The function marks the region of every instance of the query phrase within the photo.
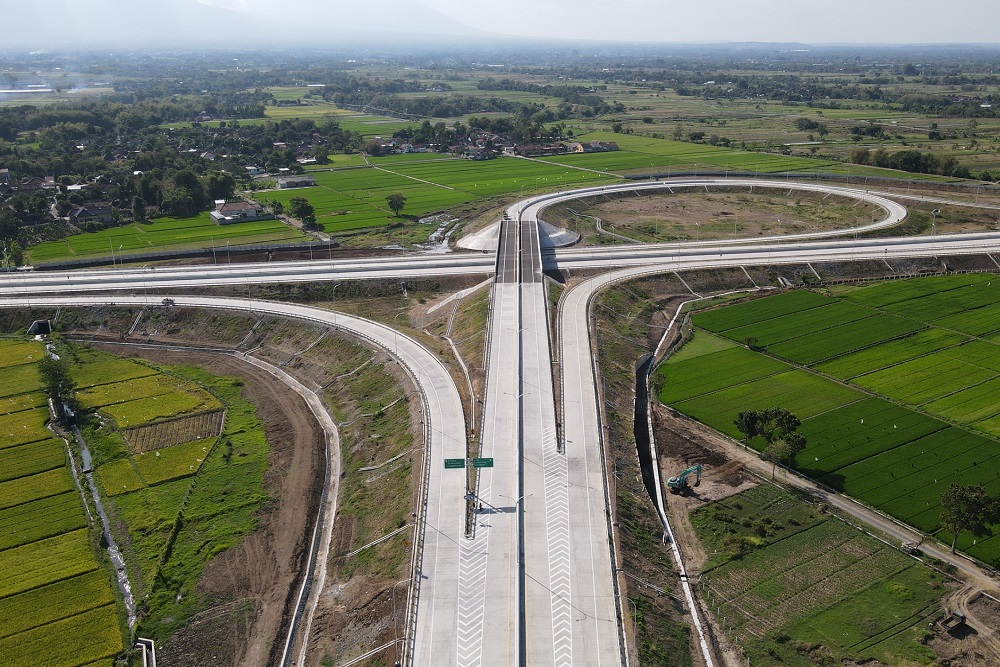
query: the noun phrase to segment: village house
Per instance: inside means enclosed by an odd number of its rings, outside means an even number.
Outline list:
[[[81,225],[90,222],[97,222],[103,224],[108,224],[114,222],[114,212],[111,202],[96,201],[87,203],[82,206],[71,209],[68,215],[68,221],[76,225]]]
[[[218,205],[216,210],[211,213],[212,218],[218,225],[224,225],[272,218],[271,214],[266,214],[261,206],[247,202],[239,201],[241,202],[224,202]]]
[[[276,184],[279,189],[286,189],[308,187],[316,186],[315,178],[311,176],[284,176],[276,179]]]

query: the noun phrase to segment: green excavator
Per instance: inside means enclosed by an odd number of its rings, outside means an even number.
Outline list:
[[[690,467],[677,476],[671,477],[667,480],[667,485],[671,492],[677,494],[689,489],[688,476],[692,474],[696,474],[696,480],[693,486],[697,486],[700,484],[702,469],[701,463]]]

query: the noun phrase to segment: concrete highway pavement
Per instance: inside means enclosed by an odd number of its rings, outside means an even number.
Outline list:
[[[497,277],[493,284],[486,385],[479,457],[494,459],[494,467],[479,469],[472,534],[462,541],[459,586],[460,606],[457,633],[457,665],[469,667],[484,665],[508,666],[521,664],[521,620],[520,531],[522,511],[520,481],[518,337],[517,328],[519,310],[517,247],[517,227],[511,224],[501,227],[501,251],[497,257]]]
[[[502,246],[498,261],[503,263],[516,249],[519,310],[516,319],[498,312],[498,303],[493,304],[491,347],[509,338],[517,340],[520,448],[522,515],[522,655],[520,665],[618,665],[622,663],[609,547],[605,489],[600,465],[601,453],[596,439],[592,448],[579,445],[564,451],[556,421],[546,286],[543,278],[538,224],[534,218],[520,217],[517,204],[507,210],[508,219],[502,229],[518,229],[518,247]]]
[[[578,248],[562,249],[545,256],[546,266],[564,270],[642,266],[656,266],[658,271],[703,268],[837,261],[876,260],[910,257],[931,257],[953,255],[991,253],[1000,251],[1000,233],[976,233],[941,236],[903,237],[885,239],[866,239],[832,240],[790,243],[747,244],[738,246],[716,246],[695,244],[669,245],[618,246],[603,248]]]
[[[466,425],[460,396],[448,370],[436,355],[411,338],[377,322],[326,310],[292,304],[253,300],[175,295],[170,297],[178,307],[212,308],[266,314],[303,320],[347,331],[375,343],[391,352],[413,377],[423,397],[422,413],[428,454],[425,463],[426,498],[419,517],[416,571],[410,598],[417,603],[407,611],[406,636],[411,643],[407,650],[416,665],[458,665],[455,636],[459,615],[459,545],[463,540],[463,498],[466,488],[464,475],[444,468],[444,458],[466,458]],[[2,298],[0,306],[8,308],[119,305],[135,306],[158,305],[159,299],[150,300],[140,296],[96,296],[74,295],[61,297]]]
[[[493,273],[494,256],[481,253],[455,253],[444,255],[412,255],[355,259],[196,265],[186,266],[153,266],[93,269],[69,271],[22,271],[0,275],[0,293],[51,293],[60,294],[72,292],[153,289],[274,283],[312,282],[387,278],[395,279]]]

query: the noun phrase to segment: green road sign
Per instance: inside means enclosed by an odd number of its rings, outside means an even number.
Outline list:
[[[494,462],[493,458],[473,458],[472,463],[474,468],[491,468],[494,466]]]
[[[466,459],[444,459],[444,467],[447,469],[452,469],[465,468]]]

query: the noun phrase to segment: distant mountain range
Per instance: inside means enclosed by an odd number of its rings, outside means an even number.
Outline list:
[[[47,48],[72,47],[177,47],[237,48],[278,47],[295,45],[314,46],[335,43],[396,39],[409,42],[425,42],[440,38],[474,37],[485,33],[464,25],[414,0],[286,0],[275,2],[244,0],[237,9],[195,0],[95,0],[85,3],[78,0],[49,0],[45,2],[11,2],[1,13],[6,27],[0,47]]]

